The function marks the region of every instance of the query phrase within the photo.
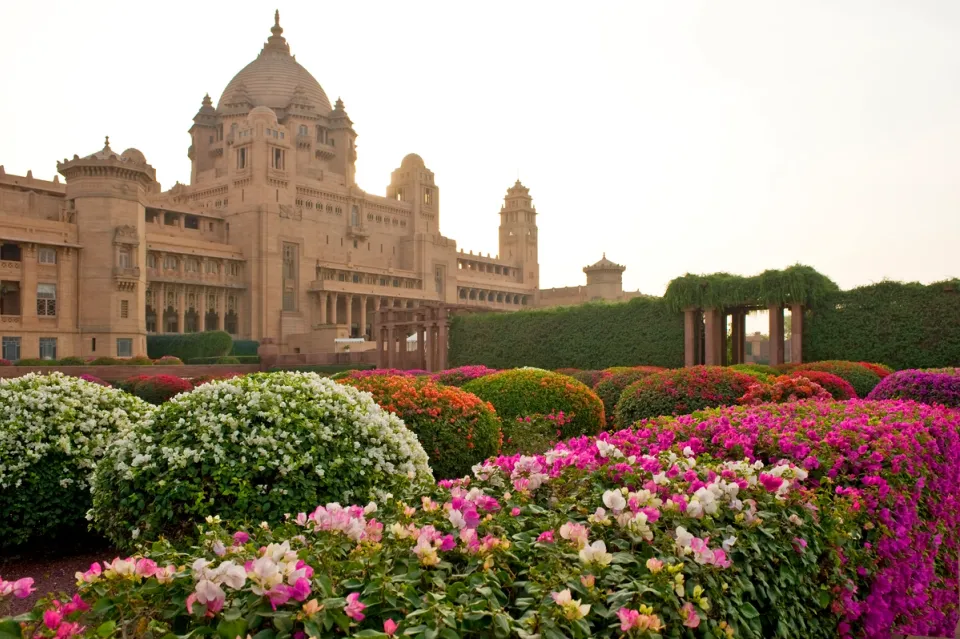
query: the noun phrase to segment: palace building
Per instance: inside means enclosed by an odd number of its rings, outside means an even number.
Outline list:
[[[146,353],[146,335],[222,329],[241,339],[271,339],[282,353],[333,352],[336,339],[371,337],[375,310],[416,308],[434,303],[503,311],[587,300],[568,289],[539,290],[537,213],[528,189],[518,181],[508,189],[500,212],[498,257],[457,250],[456,241],[441,235],[440,187],[419,155],[408,154],[392,174],[384,196],[370,194],[356,186],[357,134],[341,99],[332,104],[318,81],[292,56],[276,14],[271,34],[258,56],[231,79],[216,104],[206,95],[190,127],[191,182],[163,191],[146,156],[135,148],[116,153],[107,140],[100,151],[59,161],[54,181],[6,174],[0,165],[0,357],[7,359],[105,356],[124,357]],[[585,270],[603,282],[589,298],[622,299],[621,268],[605,259]]]

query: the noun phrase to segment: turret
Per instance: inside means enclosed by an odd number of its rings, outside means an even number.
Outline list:
[[[521,269],[523,283],[539,288],[538,242],[536,217],[537,213],[528,190],[518,179],[515,184],[509,188],[500,212],[501,220],[499,230],[499,250],[500,258],[516,265]]]
[[[434,173],[427,168],[423,160],[419,155],[411,153],[404,157],[399,168],[392,172],[390,184],[387,188],[386,196],[391,199],[411,203],[411,224],[413,233],[439,233],[439,190],[435,183]]]
[[[332,146],[334,157],[330,161],[331,171],[345,176],[345,182],[348,187],[355,185],[355,166],[357,157],[356,142],[357,135],[352,126],[352,122],[344,109],[343,101],[339,97],[329,117],[330,128],[327,134],[328,143]]]

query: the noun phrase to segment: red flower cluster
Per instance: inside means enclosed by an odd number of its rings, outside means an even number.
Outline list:
[[[808,370],[789,372],[790,377],[803,377],[817,384],[822,387],[836,400],[845,400],[858,398],[858,396],[852,385],[844,379],[834,374],[820,371]]]
[[[738,400],[741,405],[755,405],[763,403],[778,403],[791,402],[809,398],[824,400],[832,399],[831,394],[820,385],[803,376],[797,374],[793,376],[781,376],[774,379],[769,384],[759,383],[753,384],[744,395]]]

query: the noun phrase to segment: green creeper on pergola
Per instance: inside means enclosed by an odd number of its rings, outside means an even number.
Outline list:
[[[798,264],[782,270],[768,270],[756,276],[746,277],[722,273],[706,275],[686,275],[671,281],[664,296],[665,301],[673,310],[685,313],[685,366],[742,364],[745,356],[745,317],[749,311],[768,310],[770,319],[770,365],[784,363],[784,307],[791,308],[791,362],[800,363],[802,356],[803,315],[806,310],[816,308],[830,293],[839,290],[834,282],[811,267]],[[726,343],[727,336],[726,325],[728,314],[731,318],[732,332],[732,361],[728,361]]]

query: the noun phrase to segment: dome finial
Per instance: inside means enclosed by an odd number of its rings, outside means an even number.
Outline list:
[[[282,36],[283,30],[279,23],[279,10],[275,10],[275,22],[271,29],[272,34],[268,39],[267,44],[264,48],[264,50],[282,51],[289,55],[289,47]]]
[[[109,136],[105,136],[105,149],[109,148]]]
[[[279,11],[278,8],[275,12],[275,26],[277,27],[281,26],[279,24]]]

